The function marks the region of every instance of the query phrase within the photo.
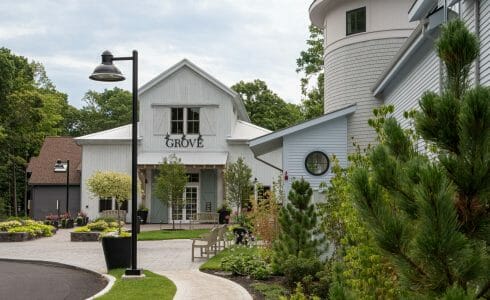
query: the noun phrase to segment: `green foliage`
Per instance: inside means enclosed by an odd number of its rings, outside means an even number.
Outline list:
[[[78,227],[73,231],[79,233],[89,232],[93,231],[87,226],[81,226],[79,227]]]
[[[438,160],[431,161],[424,155],[415,151],[412,136],[402,129],[394,118],[386,118],[379,126],[381,144],[370,150],[367,157],[369,164],[355,168],[349,176],[352,190],[352,198],[361,219],[380,252],[390,259],[405,291],[413,297],[443,297],[460,299],[464,295],[476,295],[480,297],[487,295],[490,288],[490,259],[488,251],[490,228],[489,204],[490,176],[490,90],[480,87],[467,91],[468,70],[475,55],[476,38],[464,27],[463,21],[455,21],[446,25],[437,44],[439,54],[446,65],[447,89],[441,95],[426,93],[420,102],[421,111],[414,114],[416,131],[426,142],[434,144]]]
[[[284,260],[283,260],[281,268],[284,274],[287,286],[291,288],[295,286],[297,283],[301,283],[305,288],[308,294],[313,293],[313,283],[318,280],[317,274],[322,270],[324,266],[317,257],[309,257],[307,258],[291,255]]]
[[[132,113],[132,94],[128,91],[116,87],[112,89],[106,89],[101,93],[94,91],[88,91],[83,98],[85,105],[79,110],[71,110],[67,112],[65,123],[68,128],[68,133],[73,136],[80,136],[121,126],[131,123]]]
[[[226,199],[230,204],[234,204],[237,208],[237,212],[240,214],[242,208],[249,200],[252,187],[252,181],[251,183],[252,173],[250,167],[248,167],[244,161],[243,157],[239,157],[235,163],[231,163],[225,168],[224,175],[226,195]]]
[[[302,286],[300,283],[297,283],[296,287],[294,291],[290,296],[291,297],[280,297],[281,300],[319,300],[320,298],[315,296],[311,297],[309,297],[306,295]]]
[[[35,237],[41,236],[44,237],[48,237],[53,235],[53,233],[54,227],[50,225],[46,225],[41,222],[37,222],[33,221],[33,222],[28,223],[17,226],[11,227],[4,231],[11,233],[23,232],[27,232],[30,236]]]
[[[108,222],[102,221],[104,220],[100,220],[98,221],[92,222],[88,224],[87,225],[86,227],[91,231],[97,231],[101,232],[105,230],[109,227],[107,223]]]
[[[142,241],[151,240],[161,240],[182,239],[186,239],[199,238],[200,236],[209,232],[209,229],[194,229],[190,230],[163,230],[143,231],[138,234],[138,240]]]
[[[185,167],[181,162],[181,161],[175,154],[171,154],[168,158],[164,156],[162,164],[158,167],[158,174],[155,179],[155,188],[154,192],[157,198],[165,204],[169,206],[173,209],[177,206],[182,204],[183,200],[183,194],[188,180]]]
[[[324,72],[323,66],[324,44],[323,31],[311,24],[309,27],[310,36],[306,42],[308,47],[305,51],[301,51],[300,56],[296,61],[297,67],[296,72],[305,74],[301,81],[301,88],[304,98],[302,99],[301,110],[305,120],[308,120],[317,117],[322,116],[324,112]],[[317,81],[313,87],[310,83],[312,79]]]
[[[240,95],[245,105],[246,109],[253,124],[269,129],[273,131],[294,125],[302,120],[300,108],[296,105],[291,103],[287,103],[276,94],[269,89],[264,81],[257,79],[252,82],[247,82],[241,81],[230,87]]]
[[[258,292],[264,296],[265,300],[276,300],[285,295],[287,291],[285,288],[280,285],[276,284],[260,283],[255,283],[251,284],[251,286],[254,290]]]
[[[212,257],[206,262],[200,266],[200,271],[209,270],[222,270],[222,261],[227,259],[230,257],[242,255],[250,256],[254,257],[255,256],[259,256],[263,261],[269,262],[268,258],[264,254],[258,247],[253,247],[233,246],[217,253],[216,255]]]
[[[291,191],[289,193],[288,197],[290,201],[286,206],[282,208],[279,214],[279,221],[281,228],[279,237],[273,245],[274,253],[274,266],[278,272],[283,272],[282,267],[282,262],[291,255],[297,257],[309,258],[318,256],[320,248],[325,242],[321,239],[314,236],[318,231],[318,223],[316,210],[314,205],[310,203],[312,194],[312,190],[308,182],[303,179],[293,182]]]
[[[270,268],[266,261],[262,260],[260,256],[249,253],[236,253],[238,254],[225,257],[221,260],[221,267],[223,270],[231,272],[235,275],[245,276],[249,276],[254,279],[263,280],[269,278],[271,274]]]

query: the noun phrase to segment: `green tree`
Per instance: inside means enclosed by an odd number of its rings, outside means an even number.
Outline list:
[[[67,112],[66,117],[67,117],[66,124],[69,128],[70,135],[75,136],[80,136],[129,124],[132,116],[132,96],[130,92],[116,87],[112,89],[106,89],[101,93],[94,91],[88,91],[83,98],[85,105],[77,112],[71,110]]]
[[[98,197],[103,198],[109,198],[114,199],[117,205],[118,217],[118,234],[121,235],[122,226],[120,213],[119,213],[122,202],[130,199],[131,193],[131,178],[128,174],[124,173],[109,171],[97,171],[87,180],[87,184],[89,191]]]
[[[229,204],[234,204],[237,209],[237,212],[240,213],[242,208],[249,200],[252,187],[252,183],[251,180],[252,176],[252,172],[250,168],[245,164],[243,157],[239,157],[235,163],[232,163],[227,166],[224,172],[224,177],[226,193],[226,198]]]
[[[276,94],[268,88],[267,84],[261,80],[257,79],[252,82],[247,82],[241,81],[230,87],[239,94],[244,102],[246,109],[253,124],[269,129],[273,131],[280,129],[299,123],[302,119],[301,112],[298,106],[291,103],[287,103]]]
[[[441,95],[426,93],[420,102],[421,111],[415,114],[415,131],[427,142],[434,145],[438,160],[431,160],[423,154],[417,152],[410,134],[402,129],[394,118],[388,118],[380,125],[383,138],[380,144],[368,152],[369,167],[356,168],[351,177],[353,196],[359,215],[381,251],[390,258],[406,289],[413,294],[434,297],[455,295],[462,291],[469,298],[489,296],[490,280],[489,236],[490,146],[490,89],[481,86],[467,91],[469,67],[478,54],[478,44],[475,36],[466,29],[464,23],[458,20],[449,23],[443,28],[441,36],[437,43],[437,51],[446,68],[446,88]]]
[[[28,157],[37,154],[46,135],[56,135],[62,132],[63,109],[68,105],[66,95],[58,92],[48,78],[41,64],[34,62],[30,62],[24,57],[16,55],[6,48],[0,48],[0,131],[2,135],[2,146],[0,150],[0,197],[7,207],[8,213],[16,215],[19,207],[24,205],[25,175]]]
[[[158,169],[159,172],[155,180],[156,184],[155,194],[159,200],[168,206],[170,206],[172,210],[178,209],[183,201],[183,195],[188,179],[185,166],[182,164],[180,159],[174,154],[164,158],[162,163]],[[173,220],[173,229],[175,229],[175,220]]]
[[[296,73],[301,73],[305,76],[301,80],[301,90],[304,98],[302,99],[301,110],[305,119],[307,120],[324,115],[324,70],[323,66],[324,44],[324,39],[322,30],[310,24],[309,29],[310,35],[306,42],[308,48],[304,51],[301,51],[300,56],[296,61],[297,66]],[[310,83],[314,81],[313,85]]]

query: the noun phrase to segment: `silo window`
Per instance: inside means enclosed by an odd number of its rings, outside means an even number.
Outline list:
[[[346,34],[349,35],[359,33],[366,32],[366,6],[361,8],[349,11],[346,14]]]

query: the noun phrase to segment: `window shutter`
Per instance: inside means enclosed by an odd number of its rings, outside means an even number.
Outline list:
[[[217,108],[213,107],[204,107],[202,108],[201,109],[201,114],[200,118],[201,118],[200,130],[202,135],[216,135],[216,114]]]
[[[168,133],[170,129],[170,109],[166,107],[154,107],[153,110],[153,134],[156,135],[164,135]]]

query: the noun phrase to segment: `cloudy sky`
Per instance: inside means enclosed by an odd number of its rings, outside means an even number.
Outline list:
[[[311,0],[96,0],[0,0],[0,47],[7,47],[15,53],[40,62],[45,66],[48,74],[58,89],[68,94],[70,103],[78,107],[82,105],[81,99],[88,89],[100,90],[113,87],[113,84],[95,82],[88,80],[88,76],[100,61],[100,53],[107,48],[117,56],[130,56],[133,49],[138,50],[140,59],[140,86],[184,58],[189,59],[228,86],[242,80],[248,81],[257,78],[266,81],[270,88],[287,101],[300,102],[299,76],[295,71],[295,63],[300,51],[305,48],[305,41],[308,35],[308,8]],[[126,75],[131,73],[130,62],[119,62],[118,66]],[[122,88],[130,89],[130,82],[117,83]]]

